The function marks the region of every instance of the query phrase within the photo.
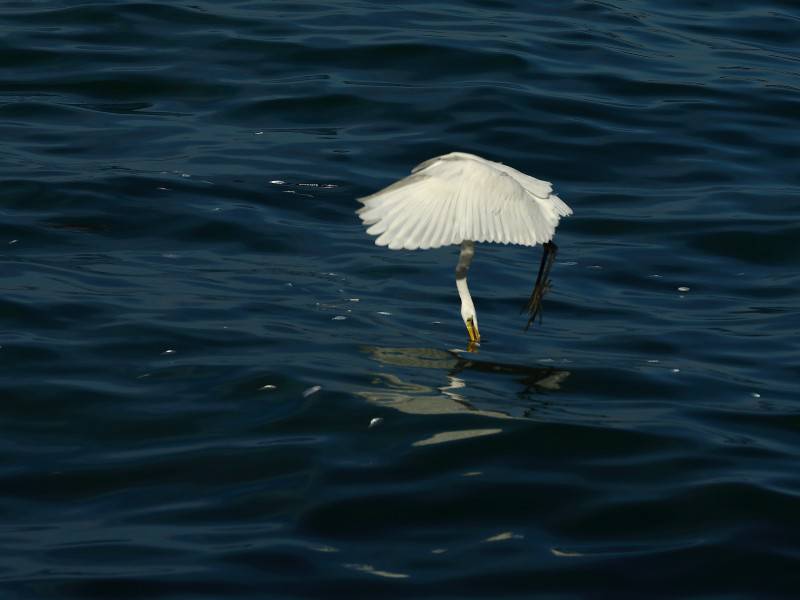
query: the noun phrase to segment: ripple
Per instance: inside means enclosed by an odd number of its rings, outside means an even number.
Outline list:
[[[798,218],[796,16],[784,0],[735,7],[695,2],[580,2],[553,8],[503,0],[392,5],[348,0],[338,3],[68,3],[3,2],[4,34],[0,44],[0,179],[0,260],[3,266],[0,479],[2,586],[10,597],[263,597],[265,593],[288,597],[533,596],[652,595],[654,581],[667,596],[789,597],[796,587],[797,401]],[[354,214],[355,200],[404,175],[424,158],[453,150],[474,151],[550,181],[576,211],[558,230],[559,254],[541,322],[525,334],[520,310],[540,259],[540,249],[481,246],[469,273],[484,336],[478,353],[467,352],[453,277],[457,249],[395,253],[373,246]]]

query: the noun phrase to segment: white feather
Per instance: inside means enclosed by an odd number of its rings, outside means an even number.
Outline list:
[[[532,246],[550,241],[561,218],[573,212],[552,190],[551,184],[522,173],[510,167],[471,154],[455,152],[425,161],[413,169],[411,175],[370,196],[358,200],[364,204],[357,212],[367,228],[367,233],[377,236],[376,244],[395,249],[435,248],[464,241],[508,243]]]

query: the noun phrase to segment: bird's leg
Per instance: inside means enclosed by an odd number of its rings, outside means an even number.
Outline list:
[[[480,341],[480,336],[475,308],[468,289],[467,284],[466,276],[474,255],[474,242],[466,240],[462,242],[459,258],[456,268],[456,284],[461,300],[461,314],[467,330],[471,344]]]
[[[527,331],[533,321],[539,316],[541,322],[541,305],[544,295],[549,289],[550,284],[549,275],[553,263],[558,249],[555,243],[548,242],[543,245],[543,253],[541,262],[534,289],[528,301],[523,309],[527,311],[529,316],[525,329]]]

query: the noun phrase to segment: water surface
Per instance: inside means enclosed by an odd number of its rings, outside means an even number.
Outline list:
[[[773,0],[749,7],[691,0],[528,3],[511,1],[381,2],[45,2],[5,2],[0,9],[0,258],[2,262],[0,414],[0,590],[9,598],[608,597],[791,597],[799,587],[798,364],[800,225],[798,115],[800,14],[793,2]],[[557,230],[560,249],[542,323],[526,333],[520,309],[532,285],[541,250],[480,245],[469,276],[485,340],[478,353],[467,353],[453,275],[458,248],[398,253],[374,246],[354,214],[356,200],[405,175],[421,160],[454,150],[477,153],[550,181],[576,212]]]

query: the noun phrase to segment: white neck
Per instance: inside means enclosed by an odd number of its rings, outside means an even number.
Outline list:
[[[471,315],[475,315],[475,310],[473,302],[467,286],[466,276],[474,255],[474,242],[470,241],[464,241],[461,245],[461,250],[458,263],[456,269],[456,283],[462,305],[462,318],[467,312]]]
[[[462,313],[466,312],[471,313],[475,313],[474,305],[467,284],[466,278],[462,279],[457,279],[456,283],[462,305]]]

